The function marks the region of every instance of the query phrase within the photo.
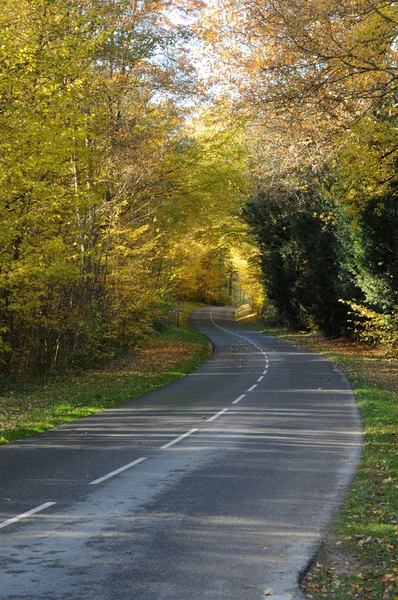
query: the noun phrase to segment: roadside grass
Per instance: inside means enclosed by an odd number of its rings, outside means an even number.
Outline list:
[[[340,366],[349,379],[361,411],[364,431],[364,443],[363,454],[355,480],[348,492],[345,500],[331,531],[326,537],[312,566],[301,583],[307,597],[316,600],[326,599],[335,600],[398,600],[398,455],[397,451],[398,429],[398,359],[383,353],[380,349],[345,340],[329,340],[317,334],[291,333],[281,329],[270,328],[253,316],[240,322],[246,327],[280,337],[289,342],[323,354]]]
[[[187,324],[187,315],[185,312],[179,329],[173,328],[154,335],[137,350],[126,351],[125,356],[111,361],[99,368],[48,377],[42,380],[28,381],[0,389],[0,445],[20,439],[56,426],[103,410],[137,397],[156,388],[182,377],[196,368],[209,357],[210,349],[208,340]],[[197,305],[189,305],[189,310]]]

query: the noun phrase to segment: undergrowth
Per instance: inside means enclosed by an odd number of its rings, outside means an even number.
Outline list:
[[[134,398],[177,379],[192,371],[209,357],[209,345],[206,339],[187,324],[187,311],[183,314],[181,327],[164,331],[151,337],[140,349],[126,351],[124,355],[107,363],[99,368],[11,384],[4,384],[0,390],[0,444],[20,439],[72,420],[92,414]]]

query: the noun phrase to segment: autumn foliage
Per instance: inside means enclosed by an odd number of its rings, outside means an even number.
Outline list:
[[[260,309],[264,297],[259,280],[260,267],[265,288],[283,320],[298,327],[317,326],[329,334],[362,331],[369,340],[373,322],[378,332],[372,339],[383,340],[388,329],[389,345],[395,345],[397,295],[396,122],[396,52],[397,6],[384,0],[236,2],[232,0],[139,3],[128,0],[37,0],[14,3],[0,0],[0,86],[1,170],[0,207],[0,367],[3,376],[88,364],[113,354],[119,346],[134,345],[147,333],[165,326],[177,301],[187,299],[215,303],[251,303]]]
[[[319,327],[326,334],[358,335],[396,348],[398,289],[396,266],[398,262],[397,231],[398,222],[397,199],[397,47],[398,16],[396,3],[382,0],[320,0],[274,0],[238,2],[231,0],[215,0],[210,3],[199,28],[207,50],[206,59],[213,75],[213,83],[225,98],[233,98],[235,112],[245,117],[255,190],[243,213],[260,247],[265,286],[283,322],[301,328]]]
[[[112,355],[119,346],[134,345],[146,334],[165,325],[179,296],[193,296],[220,303],[225,299],[228,273],[223,257],[201,242],[202,268],[211,262],[200,292],[187,293],[190,284],[182,281],[184,253],[177,248],[184,238],[185,253],[196,248],[195,235],[208,224],[210,211],[220,222],[241,193],[241,179],[226,140],[215,141],[210,124],[199,133],[197,125],[185,126],[193,96],[201,93],[193,79],[193,68],[187,57],[187,45],[191,35],[185,22],[192,20],[201,3],[181,3],[81,0],[32,0],[15,3],[0,0],[0,25],[3,39],[0,48],[1,143],[0,306],[0,370],[4,376],[26,374],[71,366],[93,364],[100,358]],[[221,204],[215,197],[225,185],[229,190]]]

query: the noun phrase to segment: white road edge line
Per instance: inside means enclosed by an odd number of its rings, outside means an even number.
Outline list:
[[[232,402],[232,404],[236,404],[242,400],[246,395],[247,394],[242,394],[242,395]]]
[[[216,414],[211,417],[212,418],[207,419],[207,422],[209,422],[213,421],[220,416],[229,410],[230,409],[226,408],[220,411]]]
[[[146,458],[140,458],[116,470],[111,472],[106,475],[95,480],[89,483],[89,485],[95,485],[100,483],[126,470],[148,459]]]
[[[247,391],[250,392],[254,390],[257,386],[257,384],[252,385]]]
[[[198,431],[198,429],[193,429],[188,432],[182,435],[168,443],[161,447],[160,449],[166,449],[173,445],[177,443],[188,436]]]
[[[0,529],[17,522],[30,516],[36,513],[44,510],[47,508],[56,504],[56,502],[47,502],[37,507],[19,515],[15,517],[0,523]]]
[[[258,378],[257,382],[261,382],[263,380],[264,376],[263,375]]]

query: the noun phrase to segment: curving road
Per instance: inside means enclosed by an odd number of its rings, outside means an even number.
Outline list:
[[[236,325],[232,308],[202,308],[191,313],[191,323],[212,340],[216,351],[211,359],[187,377],[117,407],[0,449],[0,598],[6,600],[208,600],[260,600],[268,588],[274,589],[274,600],[301,596],[297,582],[334,514],[353,475],[361,450],[361,425],[353,395],[345,377],[328,359]]]

